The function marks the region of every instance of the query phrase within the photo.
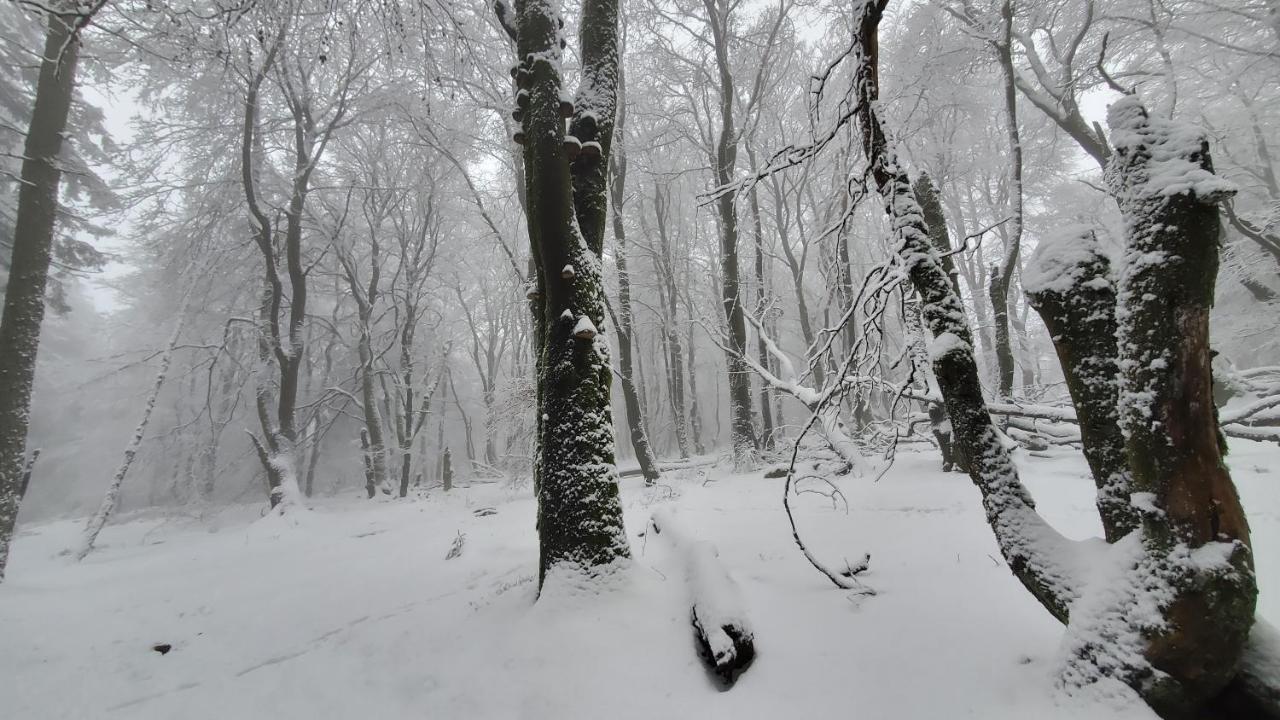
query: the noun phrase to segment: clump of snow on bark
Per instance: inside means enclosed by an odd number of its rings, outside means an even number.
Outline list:
[[[594,337],[597,333],[597,329],[595,325],[587,315],[583,315],[579,317],[573,329],[574,334],[578,336],[587,336]]]
[[[1149,116],[1136,95],[1126,95],[1109,106],[1107,118],[1111,131],[1111,140],[1117,151],[1140,152],[1149,153],[1148,175],[1144,187],[1135,189],[1147,194],[1169,197],[1188,193],[1204,202],[1214,202],[1231,196],[1237,190],[1233,184],[1202,167],[1200,160],[1206,150],[1204,133],[1197,127]]]
[[[937,360],[951,353],[960,352],[972,352],[970,344],[954,333],[949,332],[945,332],[936,336],[929,345],[929,354],[932,359]]]
[[[1027,293],[1068,293],[1079,284],[1090,266],[1107,260],[1092,228],[1086,225],[1075,225],[1064,229],[1042,241],[1031,255],[1022,274],[1023,287]]]

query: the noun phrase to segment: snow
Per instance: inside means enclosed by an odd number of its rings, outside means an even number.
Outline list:
[[[1022,274],[1022,283],[1026,292],[1034,294],[1047,293],[1068,294],[1077,286],[1088,268],[1106,260],[1092,228],[1085,225],[1073,225],[1044,239],[1030,256]],[[1093,281],[1102,280],[1095,277]]]
[[[719,560],[719,551],[711,542],[694,538],[682,524],[674,508],[664,506],[654,511],[651,526],[660,530],[660,535],[677,552],[685,556],[686,574],[694,619],[706,634],[710,651],[717,665],[731,663],[737,654],[737,649],[733,638],[726,632],[726,628],[731,628],[750,640],[753,634],[738,586]]]
[[[883,482],[836,478],[851,503],[849,515],[815,494],[793,500],[804,536],[822,556],[869,551],[876,560],[860,578],[877,596],[838,591],[803,560],[791,539],[778,496],[783,480],[696,470],[666,472],[658,487],[644,488],[642,478],[623,479],[623,501],[635,559],[604,583],[554,573],[535,604],[537,550],[530,490],[493,482],[406,501],[346,499],[313,502],[313,512],[263,520],[256,505],[204,517],[122,520],[102,531],[96,552],[77,565],[58,555],[78,538],[81,520],[22,527],[0,597],[0,692],[6,717],[53,718],[500,718],[829,717],[855,709],[858,717],[943,718],[1154,719],[1123,686],[1097,695],[1065,695],[1056,689],[1064,631],[1012,577],[985,521],[978,491],[964,475],[940,472],[938,455],[904,450]],[[660,536],[639,536],[655,507],[676,506],[684,526],[719,549],[719,561],[737,582],[755,633],[758,658],[731,691],[720,692],[703,671],[692,645],[685,559]],[[1280,448],[1233,439],[1230,462],[1253,528],[1262,617],[1280,618],[1280,537]],[[1045,457],[1019,457],[1020,469],[1048,520],[1072,539],[1099,533],[1093,486],[1079,454],[1054,449]],[[467,539],[461,556],[444,559],[461,532]],[[165,656],[150,649],[160,642],[174,645]],[[494,507],[497,514],[475,517],[479,507]]]
[[[595,337],[597,330],[595,325],[586,314],[579,317],[573,329],[573,335],[581,337]]]
[[[1213,202],[1230,197],[1237,191],[1233,184],[1201,167],[1199,161],[1205,139],[1204,131],[1192,124],[1170,122],[1157,116],[1148,116],[1137,95],[1125,95],[1108,107],[1107,120],[1110,127],[1112,144],[1118,151],[1150,153],[1149,174],[1145,181],[1145,187],[1136,190],[1145,194],[1168,197],[1189,194],[1204,202]]]
[[[957,352],[972,352],[970,344],[954,333],[948,332],[944,332],[934,337],[928,348],[930,357],[935,360],[939,359],[950,353]]]

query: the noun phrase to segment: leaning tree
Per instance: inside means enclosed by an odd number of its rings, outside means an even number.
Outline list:
[[[1067,629],[1061,679],[1068,690],[1118,681],[1132,688],[1163,717],[1186,717],[1199,713],[1234,680],[1251,630],[1257,591],[1247,521],[1222,457],[1223,448],[1212,393],[1208,320],[1219,253],[1218,203],[1233,191],[1215,176],[1203,133],[1149,116],[1137,97],[1126,96],[1111,107],[1108,118],[1115,148],[1106,173],[1125,220],[1126,249],[1117,299],[1118,422],[1124,433],[1129,487],[1113,487],[1125,474],[1107,476],[1108,492],[1129,500],[1137,527],[1113,544],[1067,541],[1041,518],[987,411],[973,353],[972,334],[959,299],[930,241],[927,224],[879,110],[878,28],[887,0],[864,0],[855,7],[857,33],[850,47],[854,78],[845,103],[858,123],[871,178],[890,218],[898,257],[919,298],[932,341],[929,353],[944,403],[1001,550],[1014,575]]]

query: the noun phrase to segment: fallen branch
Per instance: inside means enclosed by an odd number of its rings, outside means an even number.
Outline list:
[[[1280,444],[1280,428],[1246,426],[1232,420],[1241,413],[1245,417],[1261,410],[1280,405],[1280,399],[1268,398],[1231,414],[1223,414],[1220,428],[1226,436],[1265,442],[1275,442]],[[988,412],[995,415],[1052,421],[1066,423],[1079,424],[1075,412],[1072,408],[1038,405],[1022,405],[1007,403],[987,403]],[[936,396],[909,389],[903,392],[903,398],[931,404],[941,404],[942,400]]]

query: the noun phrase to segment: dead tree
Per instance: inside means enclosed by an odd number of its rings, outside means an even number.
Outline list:
[[[188,299],[184,297],[175,326],[161,355],[159,368],[143,409],[140,421],[126,446],[121,464],[112,478],[99,508],[87,523],[80,542],[74,553],[76,561],[83,560],[92,550],[99,534],[109,519],[117,504],[123,483],[140,447],[157,400],[167,378],[173,355],[186,320]]]
[[[1108,118],[1114,151],[1105,173],[1126,224],[1125,266],[1119,289],[1120,426],[1125,433],[1135,510],[1141,515],[1141,530],[1133,544],[1140,544],[1132,598],[1110,598],[1104,612],[1091,616],[1073,639],[1081,657],[1097,652],[1089,672],[1113,663],[1108,675],[1129,683],[1161,715],[1175,718],[1195,711],[1221,692],[1234,675],[1253,621],[1257,593],[1248,525],[1233,482],[1222,459],[1223,446],[1213,400],[1209,324],[1221,237],[1218,203],[1235,191],[1215,175],[1203,133],[1150,116],[1136,96],[1125,96],[1109,107]],[[1091,631],[1156,597],[1162,624],[1124,628],[1140,642],[1141,662],[1126,657],[1123,641],[1100,647]]]

